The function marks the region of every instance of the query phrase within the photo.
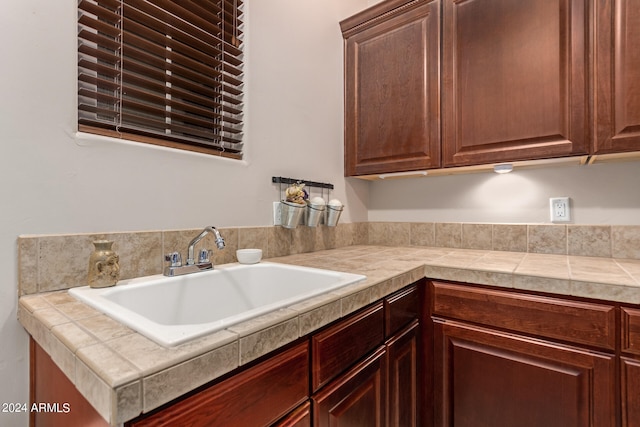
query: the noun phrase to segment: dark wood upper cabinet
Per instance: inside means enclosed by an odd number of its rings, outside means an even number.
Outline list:
[[[341,22],[345,45],[345,176],[434,168],[440,166],[440,99],[439,68],[440,32],[439,1],[388,1]]]
[[[442,124],[443,146],[443,166],[463,166],[508,161],[539,159],[587,154],[589,149],[588,93],[588,12],[585,0],[466,0],[444,0],[443,13],[443,117]]]
[[[594,105],[595,127],[594,154],[635,151],[640,151],[640,0],[596,0],[595,31],[596,39],[594,77],[595,83]]]

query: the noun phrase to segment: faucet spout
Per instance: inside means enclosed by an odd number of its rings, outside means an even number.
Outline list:
[[[204,230],[189,243],[188,250],[187,265],[191,265],[195,264],[194,252],[194,248],[197,243],[209,233],[213,233],[215,236],[215,242],[218,249],[224,249],[225,245],[224,239],[216,228],[212,226],[206,226]]]

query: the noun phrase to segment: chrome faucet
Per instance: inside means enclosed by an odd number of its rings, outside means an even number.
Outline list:
[[[165,260],[169,262],[169,266],[165,267],[164,272],[164,276],[175,276],[193,273],[213,269],[213,264],[209,259],[211,251],[203,248],[199,253],[197,264],[194,257],[194,248],[196,244],[210,232],[214,234],[216,246],[220,250],[224,249],[225,245],[224,239],[216,228],[212,226],[207,226],[199,235],[192,239],[188,246],[188,257],[185,265],[182,264],[181,256],[179,252],[174,252],[166,255]]]

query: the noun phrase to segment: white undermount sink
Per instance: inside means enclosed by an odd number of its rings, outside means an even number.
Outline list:
[[[170,347],[219,330],[263,314],[286,307],[312,297],[364,280],[366,276],[335,271],[265,262],[251,265],[231,264],[216,266],[213,270],[175,277],[167,277],[159,275],[121,281],[115,287],[96,289],[87,287],[71,288],[68,293],[162,345]]]

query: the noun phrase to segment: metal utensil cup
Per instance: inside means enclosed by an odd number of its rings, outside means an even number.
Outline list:
[[[310,227],[317,227],[320,221],[323,216],[325,209],[325,205],[308,203],[306,213],[306,225]]]
[[[332,226],[336,226],[339,220],[341,213],[343,210],[344,206],[337,206],[327,205],[326,214],[326,225],[332,227]]]
[[[296,228],[299,223],[303,213],[305,212],[306,206],[305,204],[299,204],[285,201],[281,201],[281,225],[285,228],[292,229]]]

